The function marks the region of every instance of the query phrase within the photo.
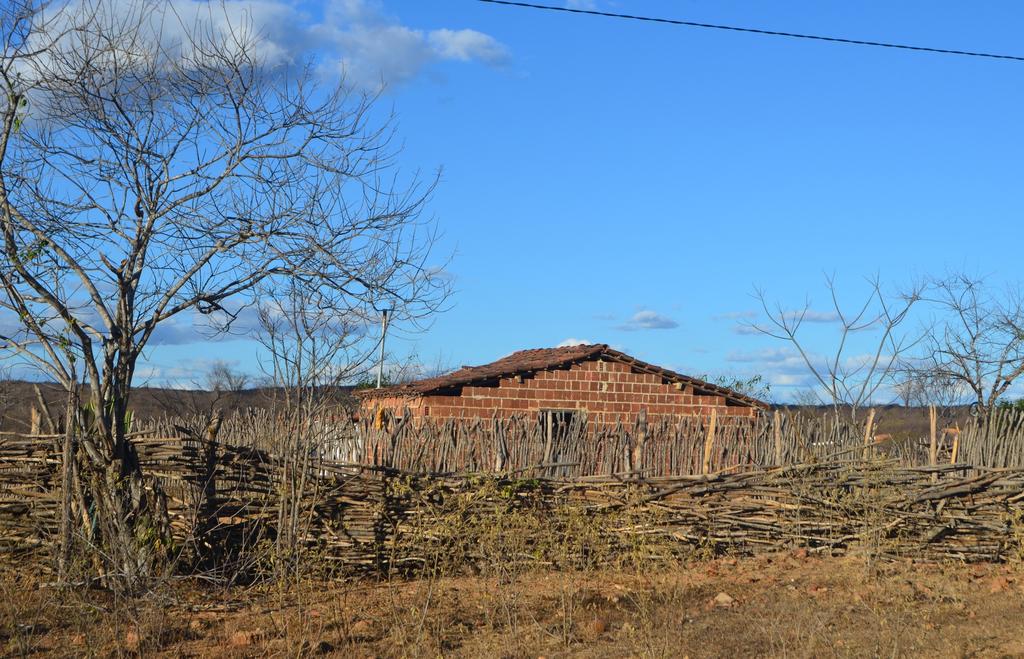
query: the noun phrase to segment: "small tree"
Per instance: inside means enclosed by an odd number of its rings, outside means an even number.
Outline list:
[[[138,358],[171,318],[204,319],[215,329],[227,329],[259,294],[301,287],[313,292],[320,312],[363,313],[386,295],[397,323],[431,313],[447,294],[446,282],[426,267],[434,234],[419,217],[433,184],[397,177],[390,121],[373,122],[373,98],[314,76],[312,66],[273,69],[260,58],[260,38],[248,23],[233,21],[226,10],[189,24],[181,20],[168,2],[95,0],[66,4],[16,0],[0,7],[0,187],[0,304],[21,322],[19,330],[0,336],[0,347],[34,362],[71,391],[78,371],[88,383],[89,429],[80,440],[97,549],[109,580],[133,587],[146,573],[158,539],[159,490],[144,479],[126,421]]]
[[[265,349],[262,365],[271,386],[271,416],[275,424],[273,452],[283,461],[277,483],[277,518],[275,544],[276,570],[281,577],[300,577],[303,540],[308,529],[312,503],[309,485],[319,469],[319,461],[326,454],[343,459],[349,458],[354,438],[346,420],[349,412],[344,410],[342,384],[363,373],[378,344],[364,341],[369,327],[376,326],[375,318],[351,311],[347,313],[319,305],[319,292],[294,284],[286,284],[283,290],[266,291],[268,301],[258,305],[259,328],[256,334]]]
[[[766,402],[771,396],[771,384],[765,380],[764,376],[759,374],[747,377],[728,374],[712,375],[706,374],[699,378],[716,385],[725,387],[737,392]]]
[[[964,389],[959,383],[949,378],[923,370],[901,366],[896,375],[896,381],[892,389],[904,407],[922,407],[932,405],[941,408],[948,408],[960,404],[964,398]],[[914,362],[911,358],[907,362]]]
[[[918,285],[908,292],[890,296],[885,293],[877,277],[867,280],[870,288],[863,302],[849,309],[841,305],[834,277],[827,277],[826,282],[831,301],[831,311],[815,316],[809,301],[797,309],[787,308],[778,303],[770,303],[763,289],[757,289],[755,295],[762,307],[766,320],[760,323],[753,323],[749,326],[763,334],[789,343],[800,356],[817,385],[816,392],[823,402],[830,404],[837,416],[843,407],[848,407],[855,419],[859,408],[873,400],[880,389],[891,382],[901,356],[916,344],[917,340],[901,330],[913,306],[920,301],[923,288]],[[838,326],[838,336],[829,354],[819,358],[808,346],[802,332],[809,320],[824,320]],[[854,335],[869,336],[872,332],[874,336],[869,353],[850,356]]]
[[[960,273],[930,282],[927,301],[936,313],[925,329],[921,350],[904,361],[902,368],[909,378],[925,382],[939,383],[974,402],[982,415],[986,415],[1001,399],[1024,372],[1024,299],[1016,287],[992,288],[982,279]]]
[[[249,377],[244,373],[238,371],[225,361],[216,359],[211,365],[206,377],[206,384],[209,391],[224,394],[238,394],[245,390],[249,383]]]

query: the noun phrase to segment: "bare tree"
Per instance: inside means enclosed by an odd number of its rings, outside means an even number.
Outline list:
[[[815,390],[822,402],[832,405],[837,416],[843,407],[848,407],[855,419],[859,408],[873,400],[880,389],[891,381],[902,355],[917,343],[917,337],[910,336],[901,329],[911,309],[921,298],[922,286],[916,286],[910,291],[894,295],[885,294],[878,277],[868,279],[869,291],[863,302],[850,309],[841,304],[834,277],[827,277],[826,282],[831,301],[831,312],[814,312],[808,300],[801,308],[793,309],[770,303],[763,289],[756,289],[755,295],[762,307],[766,321],[749,325],[764,335],[788,342],[799,354],[816,384]],[[818,357],[806,343],[802,332],[808,321],[824,321],[835,324],[838,329],[837,341],[827,355]],[[850,355],[854,348],[854,336],[872,337],[869,350]]]
[[[320,460],[326,455],[344,458],[354,438],[344,399],[348,395],[341,385],[365,372],[379,342],[365,340],[378,325],[377,318],[361,311],[325,308],[319,304],[319,292],[295,284],[288,284],[266,296],[269,301],[258,306],[259,338],[265,353],[262,364],[272,386],[271,415],[276,424],[272,451],[284,461],[279,474],[275,548],[276,570],[280,576],[298,577],[303,563],[301,559],[313,501],[309,495],[309,485],[316,477]]]
[[[893,386],[893,392],[904,407],[912,407],[924,405],[928,397],[925,380],[923,378],[905,377],[897,380]]]
[[[910,377],[925,381],[946,383],[960,395],[974,401],[983,415],[992,409],[1024,372],[1024,299],[1016,287],[997,289],[989,286],[983,279],[960,273],[932,281],[926,301],[937,311],[925,330],[921,353],[903,361],[903,369]]]
[[[374,98],[317,77],[311,67],[272,68],[260,58],[260,38],[250,24],[231,20],[226,10],[191,23],[180,19],[164,2],[88,0],[55,6],[24,0],[0,7],[0,84],[4,85],[0,108],[0,305],[19,321],[20,329],[0,336],[1,347],[29,359],[71,390],[77,370],[86,382],[91,426],[81,440],[100,551],[108,576],[130,585],[146,574],[156,533],[135,532],[139,524],[156,525],[159,492],[144,480],[125,422],[138,358],[171,318],[199,318],[217,330],[229,330],[257,295],[299,286],[314,293],[321,313],[364,314],[385,297],[396,321],[413,322],[436,309],[448,290],[427,265],[434,233],[420,215],[433,185],[397,173],[390,118],[375,124]]]
[[[384,379],[388,385],[397,385],[410,383],[419,380],[440,376],[456,370],[451,361],[443,352],[438,353],[428,360],[420,356],[419,352],[415,350],[403,358],[392,355],[386,355],[385,362]],[[363,381],[370,386],[375,386],[376,382],[375,378]]]
[[[906,358],[897,372],[893,390],[904,407],[921,407],[933,405],[939,408],[950,408],[963,402],[965,389],[961,384],[954,380],[929,371],[920,367],[920,363],[912,358]]]
[[[249,383],[249,376],[237,370],[223,360],[215,360],[211,365],[206,377],[206,384],[209,391],[217,393],[237,394],[245,390]]]
[[[821,399],[817,392],[813,389],[797,389],[791,396],[791,401],[794,406],[802,408],[810,408],[815,407],[821,404]]]

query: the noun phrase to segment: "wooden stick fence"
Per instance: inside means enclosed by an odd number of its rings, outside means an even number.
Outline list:
[[[709,444],[708,417],[642,418],[633,424],[589,427],[584,415],[575,417],[572,424],[554,436],[549,448],[544,428],[529,418],[420,421],[400,417],[388,419],[382,428],[369,421],[356,425],[343,416],[317,418],[298,428],[295,421],[263,409],[251,409],[225,417],[216,436],[225,443],[276,454],[284,438],[299,432],[318,449],[318,457],[331,461],[359,463],[425,473],[530,471],[536,475],[575,477],[598,474],[639,473],[649,477],[703,473],[706,448],[710,455],[708,470],[767,467],[823,460],[838,454],[849,459],[851,448],[867,446],[867,452],[893,457],[909,467],[962,461],[979,467],[1024,468],[1024,411],[998,410],[987,420],[973,420],[963,427],[939,429],[933,436],[896,438],[875,433],[875,424],[838,419],[831,413],[814,416],[777,411],[748,420],[718,419]],[[211,418],[197,416],[153,420],[135,424],[135,432],[163,437],[204,435]]]
[[[468,541],[510,511],[537,522],[518,541],[536,544],[530,559],[546,563],[568,560],[564,546],[559,559],[543,532],[565,538],[580,532],[572,520],[586,519],[588,532],[610,552],[624,552],[642,538],[659,556],[701,549],[745,553],[799,545],[836,554],[860,548],[878,555],[961,560],[1004,560],[1022,554],[1024,483],[1020,415],[1003,414],[983,430],[970,424],[948,450],[988,461],[945,460],[943,440],[894,443],[871,435],[873,419],[862,425],[776,414],[743,426],[693,418],[657,421],[590,434],[571,430],[547,444],[525,420],[448,422],[432,429],[398,417],[387,428],[357,427],[352,434],[324,433],[345,440],[357,460],[314,459],[304,495],[308,503],[298,544],[330,564],[356,571],[423,566],[425,551],[476,561],[485,543]],[[228,571],[259,564],[253,557],[262,540],[275,538],[286,468],[271,450],[211,440],[182,430],[187,424],[170,421],[136,432],[135,440],[145,472],[154,477],[167,496],[172,536],[190,565]],[[58,533],[60,454],[53,435],[0,435],[0,549],[16,552],[48,550]],[[613,555],[576,545],[577,557]],[[227,421],[228,432],[241,432],[248,420]],[[249,435],[250,444],[273,444],[272,437]]]
[[[906,465],[931,464],[917,439],[877,444],[872,411],[866,423],[852,423],[827,415],[812,417],[777,412],[750,419],[720,418],[714,412],[708,416],[660,417],[648,421],[642,414],[635,423],[590,428],[582,415],[561,433],[551,434],[545,427],[525,417],[436,421],[390,416],[380,428],[370,423],[350,426],[343,440],[348,460],[419,473],[447,473],[501,471],[530,472],[536,475],[570,478],[594,475],[632,474],[653,477],[711,473],[728,469],[748,469],[818,461],[859,448],[864,459],[873,454],[897,457]],[[327,451],[332,458],[343,451]]]

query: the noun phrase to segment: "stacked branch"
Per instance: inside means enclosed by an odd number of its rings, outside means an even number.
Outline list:
[[[165,492],[178,569],[231,580],[271,575],[282,505],[290,505],[280,483],[304,483],[302,521],[288,531],[302,552],[333,572],[382,574],[456,567],[477,569],[503,547],[511,561],[527,565],[590,566],[709,553],[752,553],[799,547],[835,554],[860,551],[879,556],[934,560],[1003,561],[1020,556],[1024,470],[977,464],[905,464],[906,456],[874,454],[863,460],[862,437],[854,447],[779,465],[744,464],[742,468],[662,476],[631,473],[548,475],[555,468],[541,463],[532,470],[507,469],[499,473],[415,473],[385,465],[323,459],[310,460],[305,478],[294,479],[295,464],[271,452],[191,435],[171,437],[136,435],[142,468]],[[59,521],[59,453],[51,438],[6,436],[0,441],[0,534],[5,552],[52,551]],[[493,468],[488,456],[473,453],[488,429],[498,428],[506,441],[538,459],[564,459],[565,453],[537,454],[538,448],[518,445],[515,425],[492,422],[473,425],[479,436],[451,423],[447,443],[433,455],[448,460],[461,455]],[[392,457],[413,444],[400,438],[412,428],[393,428]],[[647,441],[658,447],[658,431],[648,428]],[[783,455],[803,455],[790,446]]]

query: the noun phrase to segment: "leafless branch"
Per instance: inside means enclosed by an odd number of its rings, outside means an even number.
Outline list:
[[[68,385],[77,371],[88,381],[97,467],[120,477],[110,513],[131,520],[139,515],[138,463],[125,427],[136,363],[162,323],[182,314],[204,314],[214,327],[254,305],[267,305],[281,291],[280,304],[293,304],[299,289],[324,317],[364,318],[385,301],[395,322],[415,325],[443,306],[449,284],[433,272],[434,225],[423,213],[437,179],[398,171],[393,122],[374,108],[375,97],[317,77],[308,64],[274,69],[260,60],[260,37],[249,22],[232,21],[224,5],[211,4],[209,20],[184,21],[168,2],[91,0],[57,5],[22,0],[0,7],[0,250],[0,312],[20,320],[19,330],[0,339],[0,348],[32,359]]]
[[[748,325],[759,333],[788,343],[801,358],[822,396],[838,412],[841,407],[849,407],[855,416],[856,410],[874,399],[882,387],[891,381],[900,357],[916,345],[920,338],[903,332],[902,328],[911,310],[921,299],[923,286],[917,284],[908,291],[895,295],[888,295],[877,276],[867,279],[869,291],[862,301],[851,309],[842,303],[834,276],[825,276],[832,310],[823,316],[819,312],[812,312],[810,300],[806,300],[801,308],[790,309],[777,302],[770,303],[764,289],[755,289],[755,296],[761,306],[765,320]],[[826,356],[812,352],[804,338],[803,329],[813,313],[819,321],[824,318],[837,328],[838,336],[833,347]],[[870,351],[855,355],[849,354],[854,337],[862,333],[871,336]]]

